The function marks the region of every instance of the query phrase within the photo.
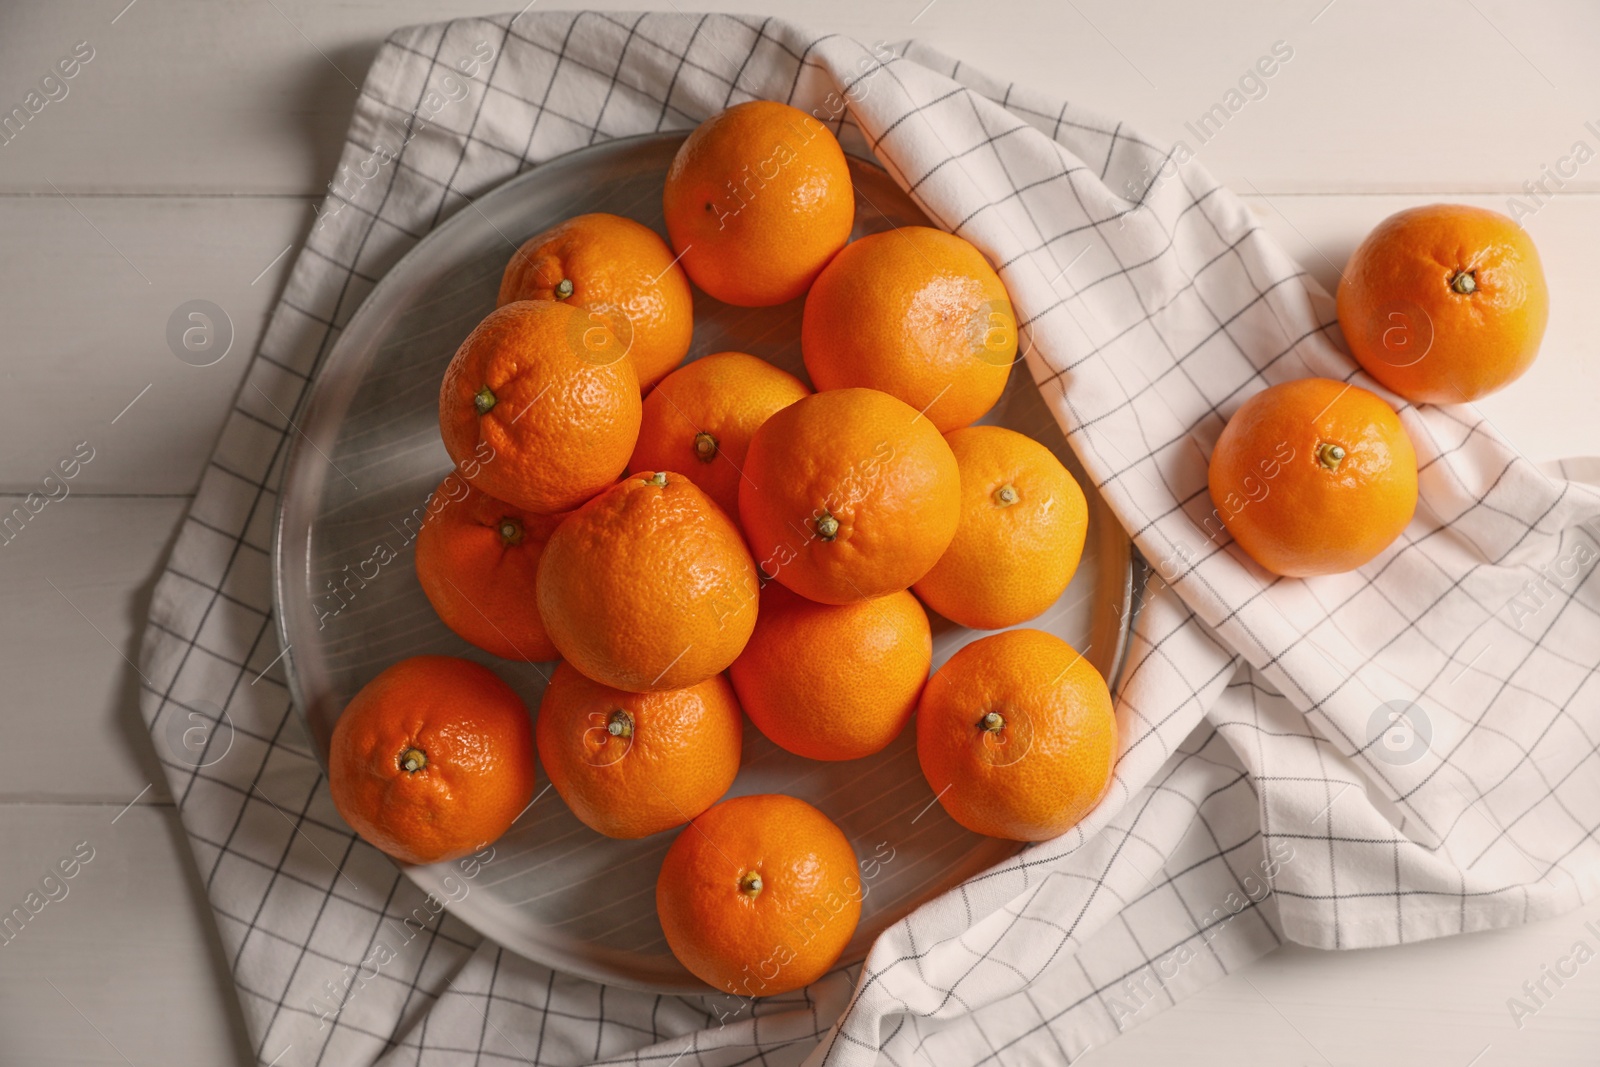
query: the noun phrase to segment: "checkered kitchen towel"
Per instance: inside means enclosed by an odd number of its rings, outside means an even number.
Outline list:
[[[1230,411],[1265,384],[1316,374],[1374,387],[1343,353],[1330,298],[1265,234],[1239,198],[1112,120],[995,80],[922,48],[819,36],[777,21],[723,16],[547,13],[400,30],[376,56],[340,161],[365,180],[336,186],[298,260],[157,590],[143,652],[144,706],[212,902],[260,1062],[296,1065],[526,1063],[954,1065],[1067,1061],[1285,940],[1331,948],[1390,944],[1554,916],[1594,896],[1600,871],[1600,596],[1596,464],[1543,473],[1469,407],[1401,409],[1421,462],[1422,506],[1398,544],[1357,573],[1306,581],[1271,579],[1219,534],[1206,488],[1206,457]],[[862,965],[834,973],[807,990],[757,1003],[644,995],[574,980],[510,955],[443,913],[339,821],[279,679],[273,624],[266,548],[292,411],[373,281],[440,220],[529,166],[606,138],[691,126],[726,105],[756,97],[786,100],[829,121],[849,150],[874,153],[939,225],[976,243],[999,268],[1032,337],[1026,361],[1091,475],[1154,568],[1116,703],[1123,744],[1113,790],[1087,823],[971,880],[888,930]],[[175,759],[164,739],[225,711],[235,734],[226,759]]]

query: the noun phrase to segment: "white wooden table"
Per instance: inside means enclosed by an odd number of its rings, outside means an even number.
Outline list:
[[[64,500],[53,502],[1,550],[0,912],[10,910],[77,842],[89,842],[95,857],[0,955],[0,1064],[249,1064],[239,1013],[184,838],[137,711],[132,667],[152,586],[250,354],[330,174],[359,82],[382,37],[400,24],[503,9],[501,0],[82,0],[11,0],[0,8],[0,113],[11,109],[83,41],[94,53],[0,152],[0,498],[8,511],[82,441],[95,449]],[[1122,117],[1155,137],[1186,140],[1326,286],[1371,224],[1403,205],[1448,198],[1504,209],[1513,194],[1539,210],[1525,222],[1544,255],[1555,308],[1540,363],[1483,409],[1533,459],[1600,453],[1599,161],[1562,164],[1579,140],[1600,151],[1600,10],[1589,0],[1524,4],[1508,0],[1249,0],[1135,6],[1122,0],[735,0],[710,6],[783,15],[874,41],[917,36],[977,66]],[[1446,1065],[1600,1064],[1600,961],[1588,965],[1519,1030],[1506,1001],[1572,946],[1600,916],[1600,903],[1547,924],[1384,950],[1335,954],[1287,948],[1093,1052],[1090,1063]],[[191,298],[223,306],[237,331],[229,357],[204,369],[174,359],[164,337],[169,313]],[[1205,145],[1186,129],[1281,40],[1294,54]],[[1533,201],[1522,186],[1544,179],[1550,194]]]

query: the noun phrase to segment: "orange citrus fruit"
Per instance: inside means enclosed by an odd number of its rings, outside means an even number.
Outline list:
[[[1310,378],[1280,383],[1245,400],[1223,429],[1210,460],[1208,480],[1217,526],[1225,526],[1239,546],[1264,568],[1278,575],[1301,577],[1350,571],[1372,560],[1395,540],[1412,518],[1419,494],[1415,451],[1394,410],[1378,396],[1362,388],[1328,379]]]
[[[664,240],[651,229],[631,219],[607,213],[590,213],[571,218],[526,240],[514,254],[503,275],[498,300],[499,306],[521,300],[561,300],[591,312],[591,323],[608,327],[632,358],[642,388],[647,391],[682,361],[689,348],[693,328],[692,295],[688,279]]]
[[[522,511],[473,487],[453,471],[434,491],[415,541],[415,567],[421,587],[441,619],[454,632],[472,644],[502,658],[527,661],[555,660],[557,654],[538,616],[535,593],[537,569],[544,543],[555,527],[557,517]]]
[[[582,822],[601,833],[614,838],[640,838],[687,822],[723,797],[739,771],[742,741],[742,717],[732,689],[725,678],[717,674],[691,687],[654,693],[627,693],[588,679],[568,663],[559,663],[541,699],[535,728],[537,751],[554,788]]]
[[[991,409],[1004,390],[1018,347],[1017,322],[1004,285],[980,252],[964,239],[929,227],[909,226],[863,237],[845,247],[824,269],[807,295],[802,322],[802,350],[807,371],[818,391],[857,386],[887,391],[924,413],[942,433],[968,425]]]
[[[1066,832],[1091,811],[1107,791],[1117,751],[1117,728],[1110,695],[1102,676],[1067,643],[1041,630],[1019,629],[994,634],[966,644],[929,679],[917,712],[918,755],[925,778],[950,816],[967,829],[991,836],[1023,841],[1047,840]]]
[[[701,123],[680,146],[666,177],[663,203],[666,228],[690,278],[713,298],[739,306],[770,306],[799,298],[849,237],[854,221],[854,194],[846,157],[834,136],[818,119],[786,104],[760,99],[732,106]]]
[[[637,437],[641,408],[637,375],[619,342],[602,326],[593,325],[586,311],[565,303],[541,300],[510,303],[491,312],[462,343],[446,370],[440,389],[440,429],[447,452],[471,483],[488,494],[528,511],[551,513],[572,509],[611,483],[623,472]]]
[[[668,470],[682,473],[707,493],[730,517],[737,518],[739,485],[749,441],[758,427],[771,415],[811,392],[798,378],[756,357],[738,352],[724,352],[701,357],[669,374],[645,400],[640,432],[630,466],[634,470]]]
[[[676,838],[663,860],[656,889],[657,912],[670,950],[687,969],[717,990],[750,997],[772,995],[807,986],[831,969],[856,931],[863,893],[855,854],[846,836],[820,811],[801,800],[782,795],[750,795],[723,801],[697,817]]]
[[[1381,222],[1356,249],[1337,289],[1337,311],[1342,331],[1354,355],[1365,370],[1386,387],[1415,403],[1463,403],[1496,391],[1524,373],[1536,357],[1548,317],[1548,293],[1538,253],[1529,235],[1510,218],[1490,210],[1460,205],[1440,204],[1400,211]]]
[[[1087,503],[1078,483],[1046,446],[1024,435],[998,426],[968,426],[945,435],[960,470],[961,514],[954,540],[932,569],[913,588],[928,607],[963,626],[975,629],[998,629],[1034,618],[1051,606],[1066,588],[1080,560],[1087,530]]]
[[[954,537],[960,509],[959,476],[954,454],[932,423],[899,399],[874,389],[850,388],[809,395],[774,414],[754,433],[747,451],[739,503],[743,527],[762,570],[797,593],[822,603],[843,604],[906,589],[930,570]]]
[[[532,799],[535,769],[532,729],[527,709],[515,692],[489,669],[469,661],[447,656],[417,656],[395,663],[365,685],[348,704],[333,730],[328,761],[329,787],[338,812],[363,839],[403,863],[430,864],[473,853],[502,836]]]
[[[561,655],[586,676],[618,689],[634,692],[677,689],[696,684],[724,670],[742,651],[755,623],[758,598],[757,571],[737,527],[691,480],[672,472],[646,472],[633,475],[594,498],[559,525],[546,545],[537,576],[538,607],[547,631]]]
[[[770,740],[792,753],[818,760],[850,760],[877,753],[897,737],[913,713],[928,674],[932,651],[930,627],[924,609],[908,591],[844,605],[828,605],[812,602],[774,582],[763,588],[756,628],[740,657],[728,672],[746,714]]]

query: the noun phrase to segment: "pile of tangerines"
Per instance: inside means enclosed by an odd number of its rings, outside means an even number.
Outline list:
[[[932,228],[905,227],[852,240],[856,197],[839,142],[808,114],[760,100],[713,115],[683,142],[664,181],[666,241],[642,224],[610,214],[579,215],[525,241],[505,269],[497,306],[460,345],[440,385],[439,424],[457,484],[416,538],[416,576],[441,619],[463,639],[503,659],[556,663],[535,716],[493,671],[459,657],[415,656],[382,671],[346,707],[331,741],[329,784],[342,815],[366,840],[408,864],[462,857],[504,834],[534,796],[535,754],[562,800],[589,828],[618,839],[680,829],[658,872],[656,907],[670,949],[689,970],[719,990],[761,996],[808,985],[833,965],[856,929],[863,892],[847,837],[814,806],[782,794],[723,799],[740,769],[743,716],[779,747],[813,760],[856,760],[884,750],[915,716],[918,758],[932,792],[954,820],[975,832],[1022,841],[1050,839],[1077,824],[1106,793],[1118,743],[1106,681],[1068,644],[1039,629],[1001,630],[1040,616],[1066,589],[1083,551],[1088,509],[1081,488],[1045,446],[1003,427],[973,425],[999,400],[1017,355],[1017,322],[1000,277],[969,242]],[[1272,387],[1246,403],[1224,431],[1211,464],[1212,492],[1239,544],[1281,575],[1358,567],[1399,534],[1416,502],[1416,460],[1392,410],[1367,391],[1312,379]],[[1340,293],[1340,308],[1365,321],[1382,298],[1431,315],[1433,346],[1483,334],[1485,316],[1511,324],[1511,287],[1538,263],[1515,227],[1437,294],[1411,278],[1478,246],[1450,239],[1464,227],[1483,238],[1494,224],[1459,213],[1423,222],[1423,237],[1374,235]],[[805,298],[800,341],[810,385],[753,355],[723,351],[683,364],[693,339],[692,285],[726,304],[758,308]],[[967,628],[1002,631],[968,643],[931,677],[930,609]],[[1451,388],[1470,391],[1492,381],[1494,358],[1453,354]],[[1394,382],[1429,381],[1424,360],[1397,368]],[[1374,335],[1345,326],[1358,355]],[[1542,305],[1522,325],[1536,346]],[[1255,493],[1271,459],[1271,492]]]

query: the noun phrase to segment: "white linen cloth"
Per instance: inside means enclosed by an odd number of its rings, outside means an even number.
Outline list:
[[[1205,461],[1227,415],[1266,384],[1317,374],[1379,390],[1344,354],[1331,300],[1263,230],[1238,197],[1112,120],[986,76],[916,45],[867,44],[770,20],[714,15],[529,13],[399,30],[379,52],[360,95],[336,179],[281,298],[156,592],[142,655],[142,703],[212,902],[260,1062],[282,1065],[537,1063],[939,1065],[1068,1061],[1285,940],[1332,949],[1391,944],[1550,917],[1594,897],[1600,872],[1600,599],[1596,463],[1540,471],[1469,407],[1400,408],[1421,464],[1422,506],[1400,541],[1360,572],[1308,581],[1272,579],[1211,526]],[[648,996],[565,977],[498,949],[428,900],[339,820],[280,679],[275,636],[266,550],[292,413],[333,341],[377,278],[438,221],[529,166],[602,139],[693,125],[724,106],[755,97],[785,100],[829,120],[848,150],[874,154],[939,225],[972,241],[997,265],[1027,327],[1027,363],[1090,474],[1156,571],[1138,618],[1117,704],[1122,746],[1112,793],[1084,825],[975,878],[892,927],[860,964],[797,993],[762,1001]],[[175,759],[163,738],[224,710],[235,734],[225,759]]]

